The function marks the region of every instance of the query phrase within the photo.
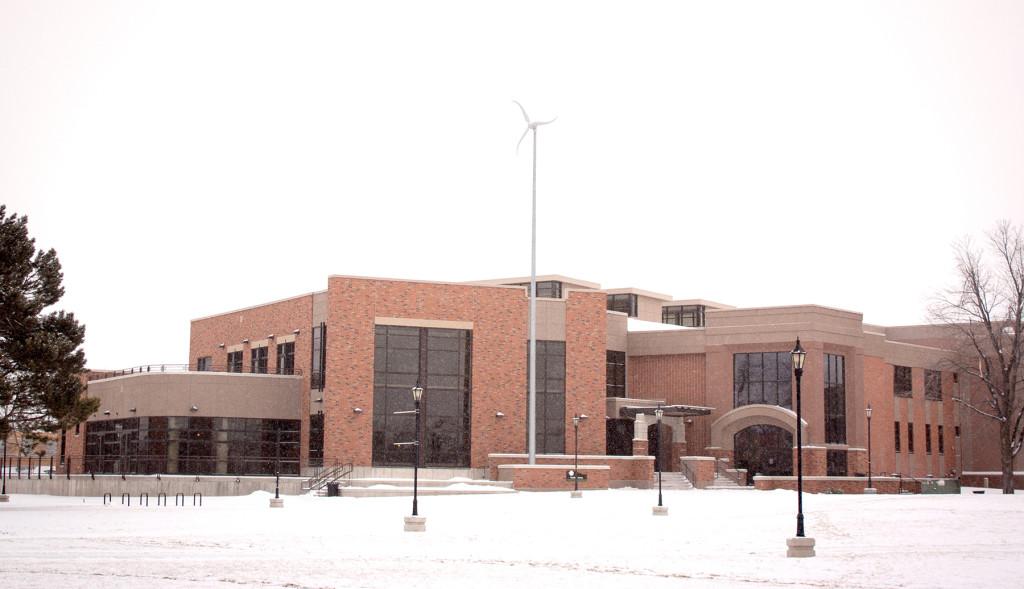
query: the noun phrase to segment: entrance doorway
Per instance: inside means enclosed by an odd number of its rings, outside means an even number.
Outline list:
[[[660,428],[661,432],[660,437],[658,434],[658,423],[648,426],[648,454],[655,457],[655,471],[672,471],[671,449],[672,435],[672,427],[662,423]]]
[[[746,427],[734,435],[734,460],[736,468],[748,469],[748,484],[752,484],[753,476],[757,474],[772,476],[793,476],[793,437],[792,433],[778,426],[763,424]]]

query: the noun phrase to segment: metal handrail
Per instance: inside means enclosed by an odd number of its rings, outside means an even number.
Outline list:
[[[687,479],[693,487],[697,488],[696,478],[695,474],[687,463],[683,461],[680,461],[681,468],[682,472]]]
[[[288,375],[301,376],[304,372],[299,368],[293,368],[289,371],[283,369],[279,371],[276,366],[267,366],[266,371],[253,371],[251,365],[242,365],[240,370],[233,370],[227,365],[212,365],[201,370],[189,364],[151,364],[138,366],[112,371],[94,371],[86,374],[86,381],[100,380],[135,374],[158,373],[214,372],[219,373],[246,374]]]
[[[330,483],[336,482],[340,479],[350,475],[354,469],[353,463],[336,463],[332,466],[328,467],[321,467],[313,471],[315,475],[308,480],[305,488],[311,491],[316,491],[322,489]]]

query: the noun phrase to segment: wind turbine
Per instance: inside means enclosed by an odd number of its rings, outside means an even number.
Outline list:
[[[517,153],[522,142],[530,131],[533,131],[532,192],[531,265],[529,318],[528,402],[528,463],[532,465],[536,463],[536,195],[537,165],[537,127],[551,123],[557,119],[552,119],[548,121],[532,121],[523,106],[517,101],[512,101],[520,108],[527,125],[517,145]]]

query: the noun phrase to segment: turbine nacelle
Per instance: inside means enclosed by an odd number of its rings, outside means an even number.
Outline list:
[[[531,120],[524,108],[519,102],[514,100],[513,102],[519,107],[527,124],[527,127],[517,143],[517,147],[516,151],[518,152],[521,144],[531,129],[535,132],[538,126],[549,124],[557,120],[557,117],[547,121],[531,121]]]

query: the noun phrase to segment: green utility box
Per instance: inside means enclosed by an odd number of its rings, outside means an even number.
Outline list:
[[[960,484],[958,480],[952,479],[929,479],[920,481],[922,494],[960,494]]]

